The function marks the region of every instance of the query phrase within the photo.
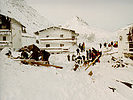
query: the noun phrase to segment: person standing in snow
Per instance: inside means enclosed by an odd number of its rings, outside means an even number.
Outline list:
[[[73,53],[72,57],[72,61],[75,61],[76,54],[75,56]]]
[[[68,61],[70,61],[70,55],[69,54],[67,55]]]
[[[92,58],[91,53],[91,49],[89,49],[89,59],[91,59]]]
[[[81,43],[79,43],[79,47],[81,51]]]
[[[111,41],[111,46],[113,46],[113,41]]]
[[[104,47],[108,46],[107,45],[106,41],[104,44]]]
[[[96,56],[96,54],[92,51],[91,55],[92,53],[92,62],[95,60]],[[94,61],[93,66],[95,63]]]
[[[86,50],[86,55],[88,61],[89,59],[88,50]]]
[[[83,42],[82,46],[82,50],[85,51],[85,43]]]
[[[77,56],[79,53],[79,48],[77,48],[76,50],[77,52]]]
[[[78,64],[82,64],[82,57],[80,55],[75,59]]]
[[[84,63],[85,61],[85,56],[84,55],[82,56]]]
[[[100,42],[100,50],[102,48],[102,44]]]

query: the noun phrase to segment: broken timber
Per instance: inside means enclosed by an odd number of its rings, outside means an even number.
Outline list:
[[[15,59],[15,61],[20,61],[24,64],[36,65],[39,66],[51,67],[60,68],[58,69],[63,69],[63,67],[49,64],[45,64],[48,62],[46,61],[37,61],[30,59]]]
[[[94,62],[95,64],[95,62],[100,56],[99,54],[92,63],[88,65],[88,67],[84,70],[87,70]]]

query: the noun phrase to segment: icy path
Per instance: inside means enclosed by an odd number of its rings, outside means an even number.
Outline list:
[[[66,58],[63,56],[57,59],[54,55],[51,59],[54,63],[54,64],[58,63],[60,66],[63,63],[65,68],[62,70],[53,68],[37,67],[26,65],[22,65],[9,59],[6,57],[0,54],[0,100],[132,100],[133,98],[133,89],[131,89],[124,85],[115,81],[116,79],[119,80],[123,80],[128,82],[133,83],[133,68],[116,69],[112,68],[109,64],[106,63],[106,60],[103,60],[102,63],[98,64],[92,68],[91,67],[88,71],[92,70],[94,74],[92,77],[89,76],[87,70],[86,72],[83,70],[77,71],[75,72],[71,70],[73,63],[69,62],[61,62],[60,61],[62,58],[62,61]],[[113,87],[117,89],[115,92],[111,92],[113,91],[107,87]],[[55,58],[56,58],[56,62],[54,62]]]

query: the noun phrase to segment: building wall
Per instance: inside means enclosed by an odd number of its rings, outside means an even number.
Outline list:
[[[120,56],[123,56],[124,53],[127,52],[125,53],[129,52],[129,46],[128,39],[128,35],[126,35],[130,32],[129,31],[128,29],[125,29],[121,31],[118,33],[119,40],[118,41],[118,52]]]
[[[63,44],[65,45],[63,46],[62,47],[69,47],[74,45],[74,43],[66,42],[55,41],[51,42],[52,41],[48,42],[42,42],[40,43],[40,47],[46,47],[46,44],[50,44],[50,47],[61,47],[60,45]]]
[[[67,37],[71,38],[72,36],[72,32],[70,31],[58,29],[54,28],[56,29],[50,28],[52,29],[48,29],[44,31],[40,32],[39,37],[42,38],[40,37],[47,38],[48,35],[50,37],[48,38],[55,37],[61,38],[60,35],[64,34],[63,35],[62,39],[63,38],[69,38]]]
[[[39,33],[39,38],[41,39],[42,38],[43,39],[44,37],[44,40],[41,40],[40,41],[39,45],[40,44],[39,46],[42,47],[46,47],[47,44],[50,44],[50,47],[58,47],[62,47],[59,45],[61,44],[64,44],[64,46],[62,46],[63,47],[69,47],[73,46],[76,42],[76,40],[72,40],[72,38],[72,36],[75,36],[76,38],[75,34],[72,33],[72,31],[65,30],[54,28],[56,29],[50,28],[52,29],[48,29],[43,31]],[[50,38],[55,39],[71,39],[71,40],[45,40],[46,39],[52,39]],[[63,37],[60,36],[63,35]]]
[[[4,35],[0,35],[0,41],[3,41],[3,37],[5,36],[6,37],[6,41],[12,42],[11,41],[11,35]]]
[[[34,37],[28,37],[22,36],[22,47],[25,46],[32,45],[30,44],[35,44],[36,42],[36,38]]]
[[[21,24],[16,21],[13,19],[11,20],[11,24],[12,38],[12,48],[15,50],[17,50],[22,47],[22,38],[21,40],[22,34],[22,28]]]
[[[62,29],[54,28],[50,28],[45,30],[44,30],[38,33],[40,34],[38,35],[39,41],[39,47],[42,49],[44,49],[52,53],[53,52],[59,52],[57,53],[61,52],[65,52],[67,51],[61,51],[63,50],[67,50],[68,53],[69,52],[69,48],[75,45],[77,41],[76,38],[76,34],[72,31]],[[53,48],[53,51],[51,51],[52,49],[50,48]],[[75,37],[73,40],[73,36]],[[60,47],[60,51],[59,49]]]

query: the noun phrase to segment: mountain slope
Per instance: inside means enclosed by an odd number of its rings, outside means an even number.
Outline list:
[[[85,41],[88,42],[95,42],[93,41],[98,42],[102,42],[111,40],[114,34],[114,33],[109,32],[104,30],[89,26],[87,22],[86,22],[80,18],[76,16],[77,17],[73,17],[72,20],[68,21],[63,27],[70,29],[72,29],[76,31],[78,34],[79,32],[79,36],[78,41],[81,42]]]
[[[39,15],[38,12],[29,6],[27,4],[24,0],[0,0],[0,13],[15,19],[21,23],[25,26],[26,26],[28,31],[29,31],[30,34],[41,29],[43,29],[49,26],[50,25],[52,24],[45,18]]]

